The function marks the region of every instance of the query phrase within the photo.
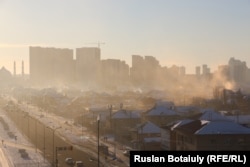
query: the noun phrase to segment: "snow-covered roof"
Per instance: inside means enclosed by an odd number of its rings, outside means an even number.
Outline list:
[[[231,121],[216,121],[198,120],[194,120],[192,121],[187,123],[181,126],[175,127],[175,129],[179,130],[185,133],[190,133],[196,135],[203,135],[222,134],[250,134],[250,128],[247,128],[236,123]]]
[[[210,108],[205,108],[204,110],[204,108],[200,110],[202,112],[200,113],[211,112],[215,112],[215,110]]]
[[[142,134],[151,133],[160,133],[161,131],[161,129],[156,125],[150,122],[146,122],[146,123],[139,125],[138,129],[138,133]]]
[[[169,96],[167,94],[165,91],[159,90],[151,90],[151,91],[146,94],[149,95],[149,96],[154,98],[157,99],[163,99]]]
[[[250,115],[235,115],[233,116],[224,116],[227,118],[237,123],[242,124],[250,124]]]
[[[39,92],[45,96],[50,97],[51,97],[55,99],[61,99],[66,97],[61,93],[56,90],[57,89],[51,88],[45,88],[43,89]]]
[[[156,101],[156,106],[163,106],[169,108],[171,108],[175,106],[173,102],[171,101],[165,101],[160,100]]]
[[[217,121],[230,121],[230,120],[221,114],[212,109],[202,109],[201,112],[203,113],[201,117],[198,119],[202,120]]]
[[[175,115],[179,115],[174,111],[173,110],[166,108],[168,107],[162,106],[156,106],[156,107],[150,110],[147,114],[149,116],[160,116]]]
[[[183,113],[185,113],[193,111],[199,111],[199,108],[194,106],[178,106],[175,108],[176,112]]]
[[[213,134],[250,134],[250,128],[247,128],[238,124],[234,122],[224,121],[209,121],[200,129],[195,132],[196,135]]]
[[[112,117],[114,119],[124,119],[139,118],[140,117],[138,113],[137,112],[122,110],[120,110],[115,113],[114,114]]]

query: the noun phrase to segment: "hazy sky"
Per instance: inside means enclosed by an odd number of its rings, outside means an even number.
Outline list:
[[[230,57],[234,57],[247,62],[248,67],[250,67],[250,0],[0,0],[0,67],[4,66],[13,73],[13,62],[16,61],[18,72],[21,68],[21,61],[25,60],[25,73],[29,72],[28,66],[29,54],[28,46],[31,45],[51,47],[68,48],[73,49],[86,46],[97,46],[96,42],[100,41],[106,44],[101,45],[102,59],[112,58],[124,60],[131,66],[131,55],[136,54],[144,56],[151,55],[157,58],[162,66],[170,67],[174,64],[180,66],[186,66],[187,73],[194,73],[195,66],[205,64],[212,68],[212,72],[221,64],[227,64]]]

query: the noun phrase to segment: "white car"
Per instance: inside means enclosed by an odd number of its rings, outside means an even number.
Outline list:
[[[83,162],[81,161],[77,161],[76,160],[75,165],[74,167],[84,167]]]
[[[74,160],[71,158],[66,158],[65,160],[66,164],[71,165],[75,164],[74,163]]]

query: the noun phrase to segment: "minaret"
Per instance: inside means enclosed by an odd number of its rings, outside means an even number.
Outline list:
[[[14,60],[14,68],[13,75],[16,76],[16,62]]]
[[[24,77],[24,61],[22,59],[22,77]]]

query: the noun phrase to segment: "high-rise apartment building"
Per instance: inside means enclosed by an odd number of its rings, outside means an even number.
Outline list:
[[[30,68],[30,78],[33,83],[37,83],[41,84],[52,85],[57,84],[61,82],[66,83],[74,79],[72,78],[73,70],[72,72],[73,66],[73,50],[69,49],[48,48],[38,47],[31,47],[29,48]]]
[[[129,79],[129,66],[123,61],[116,59],[109,59],[105,60],[102,60],[101,63],[102,82],[106,87],[107,85],[114,86],[121,86],[125,84],[126,84]]]
[[[79,82],[87,84],[92,84],[99,81],[100,79],[100,71],[101,59],[101,55],[100,48],[92,47],[85,47],[81,48],[77,48],[76,51],[76,78]]]
[[[246,79],[247,69],[246,62],[243,62],[234,58],[230,58],[228,65],[229,65],[229,75],[230,79],[235,81],[238,82],[244,82]]]
[[[200,66],[196,66],[195,71],[196,76],[200,76],[201,74],[201,70]]]
[[[160,67],[159,62],[155,57],[151,56],[146,56],[143,58],[142,56],[136,55],[132,55],[132,65],[130,73],[131,79],[134,84],[139,85],[143,84],[146,86],[151,85],[156,82],[155,81],[157,77],[160,70]]]
[[[179,70],[179,75],[181,76],[185,76],[186,74],[186,68],[183,66],[181,66]]]
[[[204,76],[208,76],[210,73],[210,68],[207,68],[209,67],[205,64],[203,65],[202,66],[202,75]]]
[[[136,84],[139,84],[144,82],[145,78],[145,70],[144,72],[145,65],[144,58],[142,56],[138,55],[132,55],[132,66],[130,72],[131,81]]]

